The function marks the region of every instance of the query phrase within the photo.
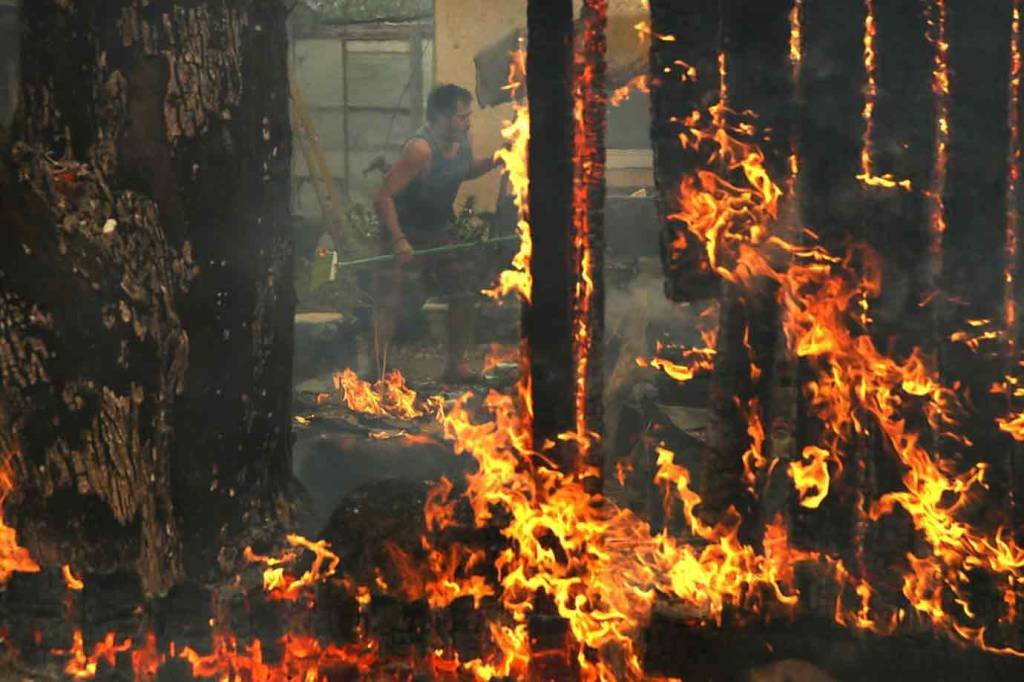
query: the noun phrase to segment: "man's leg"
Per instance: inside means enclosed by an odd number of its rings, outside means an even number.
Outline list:
[[[475,344],[476,336],[477,308],[477,297],[473,295],[458,295],[449,298],[448,321],[448,332],[447,365],[444,376],[450,380],[463,380],[472,378],[473,374],[469,364],[471,350]]]
[[[381,379],[387,368],[388,356],[402,302],[402,272],[399,266],[381,268],[376,278],[374,301],[369,343],[373,367],[377,374],[376,378]]]

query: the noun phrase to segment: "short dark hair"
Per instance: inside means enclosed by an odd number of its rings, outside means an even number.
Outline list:
[[[453,84],[444,84],[434,88],[428,95],[426,109],[427,120],[435,120],[442,116],[450,116],[455,113],[458,103],[463,102],[469,104],[473,101],[471,93],[463,87]]]

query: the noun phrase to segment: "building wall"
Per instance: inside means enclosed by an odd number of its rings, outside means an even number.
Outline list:
[[[388,165],[395,161],[404,143],[419,124],[426,87],[432,80],[433,50],[431,31],[416,24],[362,24],[349,26],[321,24],[312,14],[295,18],[291,26],[291,70],[317,134],[317,141],[340,197],[348,202],[369,205],[381,181],[382,172],[370,168],[378,158]],[[293,213],[311,219],[319,219],[321,211],[306,159],[297,143],[292,155]]]
[[[435,0],[434,16],[435,34],[435,84],[454,83],[473,91],[476,83],[474,57],[478,52],[501,38],[514,28],[525,25],[526,0]],[[472,121],[471,138],[475,155],[484,156],[493,153],[502,143],[501,131],[503,123],[514,115],[510,103],[475,111]],[[475,195],[479,210],[494,211],[499,185],[499,173],[494,172],[463,185],[459,201],[463,200],[469,195]]]
[[[482,49],[494,43],[515,27],[526,27],[526,0],[435,0],[434,16],[435,32],[435,83],[453,82],[473,91],[475,83],[474,56]],[[650,158],[649,127],[649,104],[646,96],[636,92],[628,102],[609,112],[608,144],[610,149],[607,180],[610,191],[633,189],[653,184]],[[640,64],[645,67],[646,50],[641,50],[634,25],[647,16],[638,0],[613,0],[609,3],[608,58],[611,69],[627,70],[629,65]],[[490,153],[502,144],[501,125],[512,116],[512,106],[507,104],[476,111],[474,116],[472,139],[476,153],[482,155]],[[460,196],[475,195],[480,210],[494,210],[500,179],[496,172],[464,185]],[[627,153],[617,154],[615,149],[631,150]]]

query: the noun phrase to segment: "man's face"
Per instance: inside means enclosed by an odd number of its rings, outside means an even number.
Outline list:
[[[463,101],[459,101],[456,105],[455,113],[451,116],[449,126],[453,134],[467,134],[471,126],[470,122],[472,111],[470,103]]]

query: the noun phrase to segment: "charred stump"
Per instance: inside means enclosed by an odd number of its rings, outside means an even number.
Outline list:
[[[0,254],[0,450],[14,455],[13,523],[35,559],[45,565],[72,564],[79,573],[137,572],[146,594],[162,593],[185,578],[206,582],[231,569],[252,534],[280,529],[283,492],[290,479],[291,327],[294,307],[287,219],[289,143],[285,7],[275,0],[188,2],[46,0],[22,5],[22,108],[0,178],[0,225],[6,246]]]

